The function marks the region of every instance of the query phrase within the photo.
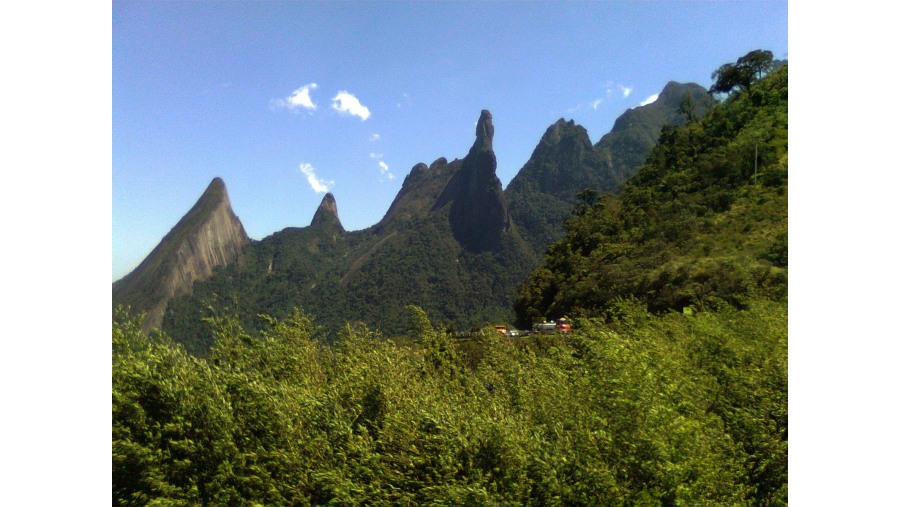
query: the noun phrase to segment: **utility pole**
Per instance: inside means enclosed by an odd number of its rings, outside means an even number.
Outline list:
[[[758,139],[755,144],[754,166],[754,184],[756,184],[757,180],[758,158]]]

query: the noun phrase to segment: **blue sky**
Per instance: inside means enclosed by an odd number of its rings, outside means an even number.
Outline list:
[[[559,118],[573,119],[586,128],[594,143],[610,129],[616,117],[652,97],[670,80],[710,85],[710,72],[756,48],[772,50],[776,58],[788,58],[787,2],[287,2],[117,2],[112,3],[112,280],[116,280],[135,267],[188,210],[215,176],[224,178],[234,208],[252,239],[261,239],[286,227],[307,226],[326,190],[335,194],[342,223],[349,230],[363,229],[380,221],[413,164],[463,157],[474,140],[474,125],[482,108],[491,110],[494,120],[498,175],[505,186],[527,160],[546,128]]]

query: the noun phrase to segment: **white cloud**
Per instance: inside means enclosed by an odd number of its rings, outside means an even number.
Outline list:
[[[618,91],[623,98],[627,98],[633,91],[633,87],[624,85],[620,83],[616,83],[612,81],[608,81],[606,85],[606,96],[611,97],[614,92]]]
[[[370,116],[370,112],[368,108],[360,103],[358,99],[347,91],[340,91],[332,100],[332,108],[341,113],[359,117],[360,119],[364,121]]]
[[[370,137],[369,140],[374,142],[375,141],[379,140],[381,136],[377,133],[373,133]]]
[[[274,103],[277,107],[285,108],[290,110],[305,109],[310,111],[314,111],[317,109],[317,105],[313,102],[310,95],[310,91],[318,88],[317,83],[310,83],[293,91],[289,97],[275,100]]]
[[[369,154],[369,157],[373,159],[379,159],[383,158],[383,154],[379,153],[375,153],[373,152]]]
[[[380,175],[384,178],[391,180],[395,179],[395,175],[389,171],[389,165],[382,160],[377,163],[380,168]]]
[[[658,99],[659,95],[660,94],[654,94],[649,97],[640,103],[639,106],[644,106],[650,104],[654,102]]]
[[[602,103],[602,99],[595,99],[591,104],[592,109],[597,110]]]
[[[319,178],[315,173],[315,171],[312,165],[308,163],[300,163],[300,170],[306,177],[311,187],[315,193],[327,193],[330,187],[334,185],[334,181],[326,181]]]

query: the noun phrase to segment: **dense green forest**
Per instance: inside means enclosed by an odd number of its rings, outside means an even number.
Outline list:
[[[257,315],[251,324],[226,308],[209,308],[202,327],[209,354],[197,356],[162,331],[143,334],[138,316],[118,307],[112,321],[112,448],[114,505],[430,505],[786,505],[788,496],[787,137],[787,64],[777,68],[756,51],[714,73],[713,91],[725,97],[701,118],[692,117],[690,102],[684,102],[685,125],[665,128],[646,162],[618,195],[582,191],[562,238],[548,248],[544,264],[524,281],[515,308],[520,323],[566,315],[573,319],[573,333],[506,337],[489,330],[468,341],[458,340],[420,306],[402,306],[401,331],[390,335],[336,318],[317,320],[295,309],[288,315]]]
[[[208,359],[198,359],[163,335],[144,336],[137,321],[119,313],[113,328],[113,496],[115,505],[185,505],[430,504],[483,505],[506,504],[557,505],[726,505],[786,503],[787,489],[787,318],[785,305],[760,299],[744,310],[653,316],[633,302],[615,304],[607,317],[577,321],[578,331],[569,336],[540,334],[514,340],[490,333],[475,341],[460,343],[433,329],[421,309],[411,307],[408,334],[415,341],[393,342],[362,327],[346,326],[334,347],[317,339],[322,330],[301,314],[271,323],[261,337],[251,338],[231,316],[211,318],[217,341]]]

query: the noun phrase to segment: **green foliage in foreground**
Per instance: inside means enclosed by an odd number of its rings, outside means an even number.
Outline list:
[[[571,336],[548,335],[509,340],[489,332],[481,341],[462,344],[433,329],[423,311],[411,306],[408,333],[417,341],[402,346],[359,327],[345,326],[336,345],[323,345],[311,320],[297,312],[289,319],[270,322],[262,336],[250,338],[231,316],[210,319],[216,340],[208,359],[198,359],[163,335],[141,335],[138,322],[119,311],[113,323],[113,497],[115,505],[262,505],[359,504],[703,505],[784,504],[787,498],[787,309],[783,303],[753,300],[746,310],[724,309],[717,313],[650,315],[633,303],[615,305],[608,318],[582,321]]]

